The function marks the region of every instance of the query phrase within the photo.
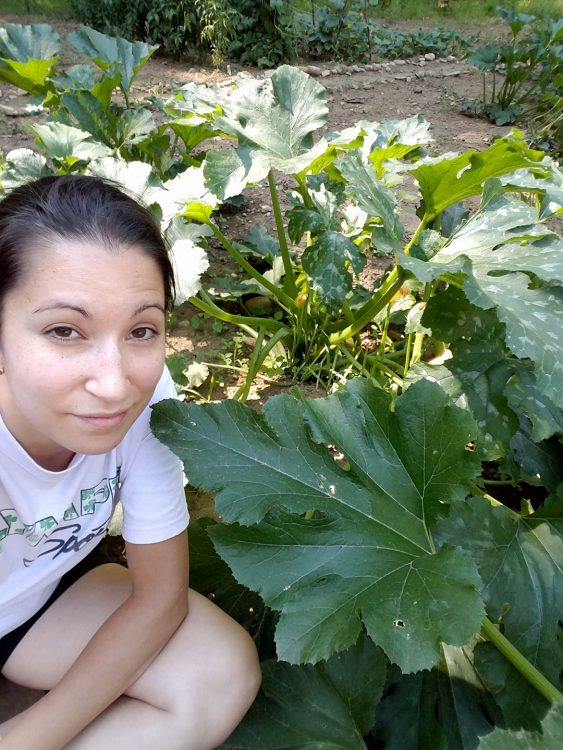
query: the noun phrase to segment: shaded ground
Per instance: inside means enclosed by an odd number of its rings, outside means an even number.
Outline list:
[[[329,128],[336,130],[352,125],[360,119],[373,120],[400,119],[420,113],[431,122],[434,139],[433,152],[438,153],[485,147],[495,137],[507,132],[509,128],[500,128],[482,120],[468,118],[458,113],[456,102],[464,98],[479,98],[482,80],[474,68],[457,59],[432,60],[417,58],[375,66],[359,66],[318,65],[317,75],[328,90],[330,98]],[[164,95],[174,87],[188,82],[213,83],[226,80],[241,68],[236,66],[220,71],[165,59],[153,58],[144,68],[133,87],[133,94],[140,98],[153,94]],[[170,336],[169,351],[198,354],[212,360],[220,356],[233,356],[233,332],[227,328],[219,334],[213,330],[211,321],[206,321],[196,330],[191,323],[193,310],[185,309]],[[29,99],[14,87],[0,83],[0,150],[5,153],[14,148],[33,147],[33,136],[26,127],[36,119],[25,114],[25,106]],[[254,223],[274,224],[266,190],[258,189],[249,194],[244,209],[225,218],[227,235],[241,238]],[[23,709],[37,694],[10,685],[0,677],[0,722]],[[211,397],[231,395],[237,384],[232,379],[218,377]],[[194,516],[209,511],[209,498],[196,494],[192,498],[192,512]],[[414,224],[413,208],[405,202],[401,218],[408,232]],[[76,25],[56,20],[51,23],[64,36]],[[10,21],[23,23],[38,20],[0,15],[0,25]],[[490,24],[485,31],[488,37],[496,36],[500,28]],[[272,392],[271,384],[264,383],[260,391],[262,399]],[[263,72],[250,68],[247,73],[253,76],[264,76]],[[64,60],[68,65],[75,61],[67,51]],[[215,263],[220,264],[225,260],[216,252]],[[407,31],[409,24],[403,23],[400,28]],[[372,268],[374,275],[381,272],[380,268]],[[463,29],[463,33],[473,33],[474,29]],[[410,24],[411,29],[420,25]]]

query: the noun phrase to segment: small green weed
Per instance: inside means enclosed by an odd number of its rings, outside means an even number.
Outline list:
[[[534,16],[499,7],[498,12],[510,30],[510,39],[504,44],[488,44],[476,50],[468,59],[482,74],[482,98],[480,102],[465,102],[461,110],[471,114],[483,114],[499,125],[513,123],[525,118],[533,123],[537,141],[559,143],[563,121],[563,19],[555,20],[551,18],[538,19]]]

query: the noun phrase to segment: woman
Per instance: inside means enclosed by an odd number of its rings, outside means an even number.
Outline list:
[[[115,188],[92,176],[46,177],[12,191],[0,204],[0,662],[3,675],[18,684],[49,691],[38,702],[0,727],[0,750],[82,750],[109,747],[161,750],[214,748],[226,739],[251,704],[260,683],[255,647],[245,631],[205,598],[188,589],[187,518],[181,467],[177,459],[149,431],[150,404],[175,394],[165,363],[165,315],[173,300],[173,275],[165,245],[149,212]],[[100,563],[95,554],[118,498],[123,505],[123,529],[128,567]]]

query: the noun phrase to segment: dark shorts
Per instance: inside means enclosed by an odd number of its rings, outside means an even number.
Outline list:
[[[58,598],[79,579],[92,569],[112,561],[98,546],[73,568],[64,575],[48,600],[32,617],[12,631],[0,638],[0,671],[2,670],[6,662],[20,642],[35,623]]]

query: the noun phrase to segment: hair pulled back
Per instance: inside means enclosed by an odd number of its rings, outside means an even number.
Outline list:
[[[57,240],[98,243],[112,253],[129,247],[137,248],[155,260],[162,274],[165,296],[165,308],[171,310],[174,298],[174,275],[166,244],[156,221],[150,212],[114,185],[95,176],[66,175],[44,177],[11,190],[0,202],[0,312],[6,294],[16,286],[26,269],[26,255],[31,249]]]

